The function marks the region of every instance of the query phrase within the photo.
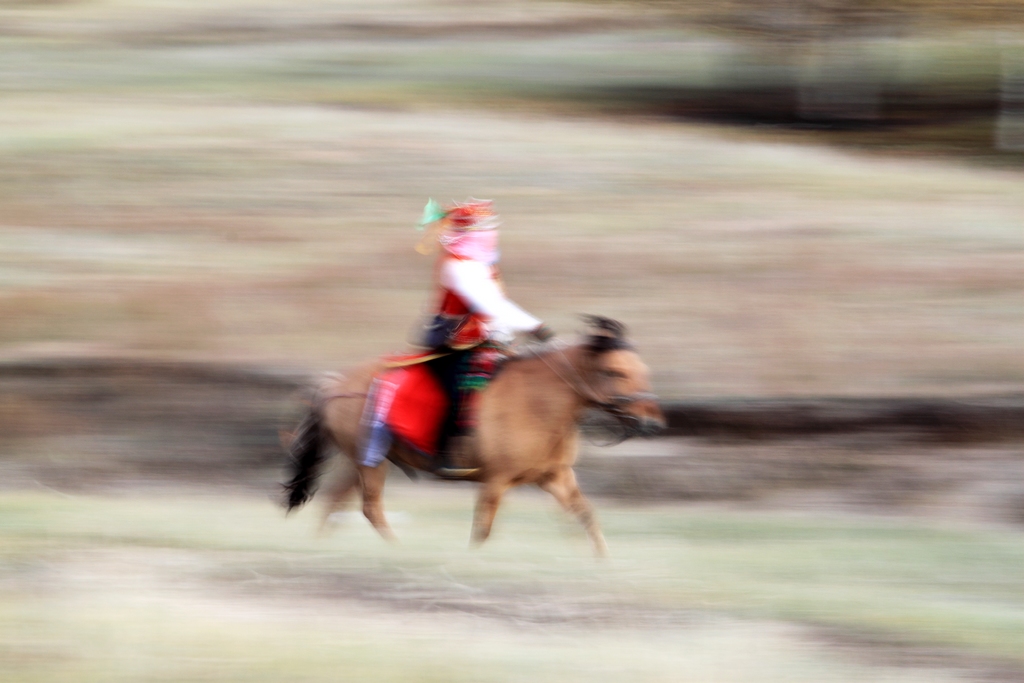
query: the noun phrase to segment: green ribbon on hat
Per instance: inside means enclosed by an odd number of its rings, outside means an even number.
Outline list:
[[[424,207],[423,214],[417,226],[417,230],[421,231],[428,225],[442,219],[447,215],[448,211],[443,208],[441,204],[431,198]]]

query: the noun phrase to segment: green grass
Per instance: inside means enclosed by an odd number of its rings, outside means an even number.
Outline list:
[[[581,534],[540,495],[514,494],[500,513],[495,538],[477,552],[465,550],[472,489],[396,486],[388,496],[402,544],[391,548],[354,516],[326,540],[311,535],[312,511],[286,518],[268,500],[167,490],[151,494],[110,497],[7,492],[0,499],[0,655],[4,681],[95,680],[321,680],[340,675],[345,680],[652,680],[771,681],[942,680],[956,671],[893,669],[867,648],[826,642],[814,633],[822,626],[907,647],[940,647],[956,656],[1023,664],[1024,588],[1018,571],[1024,559],[1024,540],[1018,532],[969,527],[946,529],[906,520],[792,515],[667,506],[636,509],[600,505],[613,556],[606,564],[594,561]]]

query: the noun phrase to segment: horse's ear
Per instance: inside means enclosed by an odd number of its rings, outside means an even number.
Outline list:
[[[627,331],[625,325],[615,320],[606,317],[587,314],[580,316],[584,322],[595,331],[595,334],[600,334],[621,340],[625,340]]]
[[[581,317],[592,330],[587,339],[587,348],[596,353],[631,347],[626,339],[626,327],[621,323],[606,317],[591,315],[585,315]]]

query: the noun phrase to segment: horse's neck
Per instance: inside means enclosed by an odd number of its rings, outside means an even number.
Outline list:
[[[541,353],[521,361],[530,368],[531,374],[536,373],[538,381],[529,385],[529,392],[537,391],[544,392],[548,402],[554,408],[541,417],[552,422],[575,421],[586,404],[585,399],[578,390],[580,382],[584,380],[584,372],[581,366],[582,350],[578,347],[573,346]]]
[[[546,354],[544,359],[554,375],[576,396],[582,400],[579,389],[586,385],[584,361],[584,350],[577,345],[553,350]]]

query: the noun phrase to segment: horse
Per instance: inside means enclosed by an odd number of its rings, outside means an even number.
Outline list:
[[[476,406],[476,426],[469,438],[469,455],[478,470],[466,479],[480,483],[472,524],[471,545],[476,547],[488,538],[501,499],[510,487],[532,484],[551,494],[564,509],[576,517],[585,529],[598,557],[607,554],[607,546],[589,500],[580,491],[573,468],[578,453],[580,417],[588,410],[604,411],[625,436],[651,436],[665,427],[665,420],[649,382],[649,370],[626,337],[626,327],[612,319],[587,315],[588,333],[574,345],[557,340],[509,356],[491,382],[480,392]],[[365,434],[362,416],[372,380],[385,367],[382,360],[365,364],[347,376],[330,378],[323,382],[288,446],[292,477],[285,486],[285,506],[289,512],[311,499],[321,467],[333,447],[354,465],[342,473],[328,492],[322,513],[321,529],[357,488],[362,491],[362,513],[385,540],[395,540],[382,506],[382,491],[389,468],[386,461],[374,467],[360,464],[360,451]],[[396,439],[386,457],[408,473],[431,470],[430,458]]]

